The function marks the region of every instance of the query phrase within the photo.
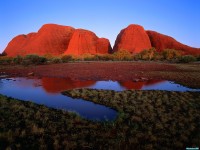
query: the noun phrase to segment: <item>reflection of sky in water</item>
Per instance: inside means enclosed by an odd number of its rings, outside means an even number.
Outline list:
[[[52,94],[45,91],[42,86],[35,86],[36,80],[31,79],[17,78],[16,77],[15,81],[2,79],[0,83],[0,94],[1,94],[19,99],[24,100],[29,100],[34,102],[38,104],[43,104],[49,107],[55,108],[62,109],[75,112],[79,114],[79,115],[88,119],[95,120],[113,120],[117,117],[117,112],[114,110],[109,108],[102,105],[96,104],[95,103],[79,99],[73,99],[69,97],[63,95],[59,93],[56,93]]]
[[[10,80],[2,79],[0,81],[0,94],[12,97],[23,100],[29,100],[34,102],[38,104],[43,104],[49,107],[71,111],[75,112],[79,114],[83,117],[94,120],[94,119],[103,120],[107,119],[112,120],[116,118],[117,112],[107,107],[87,101],[79,99],[73,99],[67,96],[63,96],[60,92],[68,89],[81,88],[86,87],[96,89],[106,89],[111,90],[122,91],[128,89],[156,90],[180,91],[200,91],[200,89],[194,89],[188,88],[170,81],[161,81],[157,80],[153,81],[138,82],[126,81],[128,82],[106,81],[73,81],[69,79],[61,78],[52,78],[34,79],[18,78],[14,78]]]
[[[126,90],[126,88],[125,88],[118,83],[120,82],[114,81],[98,81],[94,84],[96,85],[89,86],[88,88],[95,89],[101,89],[110,90],[114,90],[119,91]]]
[[[160,90],[175,91],[183,91],[181,92],[188,91],[200,91],[200,89],[194,89],[183,86],[179,84],[177,84],[171,81],[162,81],[162,82],[151,85],[144,85],[142,88],[142,90]]]
[[[171,81],[156,80],[152,83],[148,81],[144,82],[137,82],[129,81],[129,85],[123,83],[124,82],[110,81],[98,81],[93,85],[88,87],[88,88],[97,89],[103,89],[110,90],[121,91],[129,89],[136,89],[135,87],[141,87],[138,89],[143,90],[159,90],[176,91],[200,91],[200,89],[194,89],[183,86],[179,84],[177,84]],[[137,85],[138,83],[139,85],[139,86]]]

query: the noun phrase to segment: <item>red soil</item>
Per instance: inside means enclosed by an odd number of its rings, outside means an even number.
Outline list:
[[[200,72],[199,68],[199,64],[183,64],[185,65],[179,64],[159,63],[153,62],[79,62],[75,63],[55,64],[49,65],[31,66],[27,67],[19,66],[0,66],[0,74],[7,74],[12,77],[28,76],[32,71],[35,77],[49,77],[68,78],[74,81],[91,81],[108,80],[112,80],[122,82],[130,81],[135,81],[135,79],[139,79],[142,77],[149,79],[168,80],[176,81],[183,84],[194,87],[200,87],[200,78],[199,74]],[[125,84],[126,87],[132,86]]]
[[[132,63],[132,62],[86,62],[77,63],[79,62],[75,63],[69,63],[59,64],[45,65],[26,67],[20,66],[16,67],[12,66],[0,70],[2,72],[6,72],[11,75],[14,76],[27,76],[28,73],[33,72],[35,76],[42,77],[58,77],[69,78],[73,80],[92,80],[96,81],[101,80],[112,80],[125,81],[129,81],[133,80],[142,76],[145,77],[148,75],[147,72],[152,71],[173,71],[177,69],[173,65],[167,64],[155,63],[143,62],[145,63],[136,62]]]

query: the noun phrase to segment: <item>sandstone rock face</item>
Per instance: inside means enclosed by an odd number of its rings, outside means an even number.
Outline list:
[[[26,35],[19,35],[12,39],[2,54],[6,54],[12,57],[19,55],[24,56],[28,54],[47,55],[51,55],[55,56],[63,54],[68,55],[78,55],[76,56],[87,54],[105,54],[114,52],[120,50],[126,50],[134,54],[140,52],[145,49],[149,49],[154,46],[159,52],[165,49],[174,49],[182,51],[186,56],[186,54],[199,55],[200,53],[200,48],[193,48],[186,45],[180,43],[171,37],[158,33],[154,31],[145,31],[142,26],[136,25],[131,24],[126,28],[122,30],[117,37],[113,50],[112,49],[109,40],[104,38],[99,38],[92,32],[87,30],[81,29],[75,29],[69,26],[64,26],[53,24],[46,24],[41,27],[37,33],[30,33]]]
[[[87,30],[81,29],[75,29],[71,27],[67,26],[63,26],[54,24],[45,24],[47,25],[43,25],[37,33],[32,33],[25,35],[21,35],[17,36],[10,41],[8,45],[4,51],[7,55],[8,56],[15,56],[19,55],[24,56],[28,54],[47,55],[51,55],[55,56],[63,54],[77,55],[90,54],[105,54],[111,51],[112,49],[109,40],[104,38],[99,38],[92,32]]]
[[[111,49],[110,43],[107,39],[103,38],[99,38],[92,32],[87,30],[81,29],[76,29],[69,43],[69,45],[65,53],[63,54],[68,55],[75,55],[92,54],[105,54],[112,50]]]
[[[111,53],[112,52],[112,48],[108,39],[104,38],[99,38],[97,41],[97,45],[96,46],[98,55],[99,54],[104,54]]]
[[[6,48],[3,53],[4,53],[8,56],[12,56],[23,55],[27,53],[25,52],[24,51],[24,47],[27,43],[29,38],[31,38],[27,35],[19,35],[17,36],[11,40]],[[33,34],[32,34],[33,36],[35,35]]]
[[[98,39],[98,37],[92,32],[87,30],[81,29],[76,29],[69,43],[69,45],[65,53],[66,55],[70,54],[75,55],[89,54],[96,54],[96,42]]]
[[[8,55],[6,56],[12,56],[21,55],[23,56],[28,54],[32,54],[45,55],[45,54],[58,55],[63,54],[66,49],[67,48],[72,35],[75,29],[71,27],[67,26],[63,26],[54,24],[47,24],[42,26],[40,30],[36,33],[31,33],[27,35],[20,35],[16,37],[9,43],[4,52]]]
[[[142,26],[131,24],[126,28],[122,30],[121,31],[118,35],[116,40],[115,43],[113,50],[115,52],[119,50],[126,50],[132,53],[138,53],[145,49],[149,49],[151,48],[151,44],[148,36],[146,32]]]
[[[150,39],[152,47],[155,47],[158,52],[160,52],[164,50],[165,49],[174,49],[182,51],[184,55],[189,54],[196,55],[200,54],[200,49],[198,48],[193,48],[183,44],[177,41],[173,38],[169,36],[155,32],[156,31],[146,31]]]

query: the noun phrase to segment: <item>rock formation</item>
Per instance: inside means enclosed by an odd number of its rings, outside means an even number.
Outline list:
[[[154,31],[146,31],[148,35],[151,42],[152,47],[155,47],[158,52],[160,52],[164,50],[165,49],[173,49],[182,51],[184,55],[189,54],[195,55],[200,54],[200,49],[196,48],[193,48],[183,44],[177,41],[173,38],[169,36],[162,34],[159,33]]]
[[[145,49],[149,49],[151,48],[151,44],[148,36],[143,27],[138,25],[131,24],[126,28],[122,30],[121,31],[118,35],[116,40],[115,43],[113,50],[115,52],[119,50],[126,50],[132,53],[138,53]]]
[[[99,38],[97,41],[97,46],[96,44],[97,52],[98,54],[102,54],[111,53],[112,51],[112,50],[109,40],[105,38]]]
[[[196,55],[200,54],[200,48],[193,48],[186,45],[182,44],[171,37],[158,33],[154,31],[145,31],[143,27],[139,25],[132,24],[127,27],[120,32],[117,37],[113,50],[112,49],[109,40],[104,38],[98,38],[95,33],[87,30],[81,29],[75,29],[69,26],[64,26],[53,24],[46,24],[41,27],[37,33],[30,33],[26,35],[19,35],[12,39],[2,54],[7,54],[7,56],[15,56],[20,55],[24,56],[28,54],[47,55],[51,55],[56,56],[65,54],[66,55],[73,55],[96,54],[105,54],[115,52],[119,50],[126,50],[134,54],[138,53],[145,49],[149,49],[154,46],[158,52],[162,51],[165,49],[174,49],[182,51],[184,55],[189,54]]]
[[[75,29],[71,27],[52,24],[47,24],[42,26],[40,30],[36,33],[31,33],[27,35],[20,35],[16,37],[9,43],[4,52],[9,56],[13,56],[20,55],[25,56],[23,55],[31,54],[46,55],[44,54],[58,55],[63,54],[66,49],[67,48],[72,35]]]
[[[63,54],[70,55],[75,55],[92,54],[107,54],[110,50],[111,52],[111,47],[109,41],[109,40],[103,38],[99,38],[92,32],[87,30],[81,29],[76,29],[71,39],[68,47],[65,53]]]

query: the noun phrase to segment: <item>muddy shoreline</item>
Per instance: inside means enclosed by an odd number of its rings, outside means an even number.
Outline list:
[[[32,76],[40,78],[43,77],[48,77],[69,78],[72,80],[76,80],[85,81],[90,80],[97,81],[102,80],[125,81],[134,81],[142,78],[151,79],[157,79],[174,81],[189,87],[200,88],[200,64],[196,63],[186,64],[177,64],[158,62],[150,62],[144,61],[146,62],[74,62],[58,64],[53,64],[33,66],[12,65],[0,65],[0,76],[5,74],[11,77],[21,77]]]

